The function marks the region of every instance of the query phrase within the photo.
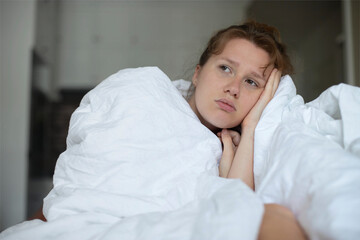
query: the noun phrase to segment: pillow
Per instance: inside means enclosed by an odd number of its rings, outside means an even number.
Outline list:
[[[266,173],[269,164],[268,159],[270,145],[275,131],[281,122],[284,109],[293,107],[304,103],[302,97],[296,94],[296,89],[294,84],[290,76],[288,75],[281,78],[278,88],[272,100],[268,104],[264,110],[255,131],[254,146],[254,172],[255,190],[260,185]]]

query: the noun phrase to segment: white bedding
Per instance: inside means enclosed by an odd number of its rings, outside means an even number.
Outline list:
[[[0,239],[27,239],[31,236],[36,239],[256,239],[263,212],[263,203],[276,202],[292,209],[307,233],[313,239],[353,239],[360,235],[360,129],[359,125],[360,89],[342,84],[327,90],[317,100],[305,105],[297,92],[290,77],[284,77],[274,98],[265,110],[256,130],[254,167],[256,194],[239,180],[219,179],[217,165],[221,155],[221,144],[215,135],[202,125],[175,86],[182,89],[186,83],[179,80],[173,84],[158,68],[148,67],[133,69],[125,69],[109,77],[86,95],[71,119],[66,151],[58,158],[54,178],[54,188],[44,200],[44,213],[49,222],[37,220],[24,222],[8,229],[0,234]]]
[[[266,203],[278,203],[289,207],[296,215],[301,225],[312,239],[358,239],[360,234],[360,88],[342,84],[329,88],[313,101],[305,104],[300,96],[295,94],[295,88],[292,81],[289,77],[285,77],[280,84],[275,101],[271,101],[264,112],[262,118],[257,127],[255,143],[255,163],[254,170],[257,195]]]

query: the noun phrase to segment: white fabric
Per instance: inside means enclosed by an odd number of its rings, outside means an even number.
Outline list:
[[[360,234],[360,117],[360,89],[343,84],[332,87],[311,103],[305,104],[288,75],[283,78],[274,98],[265,109],[255,132],[254,168],[256,195],[240,181],[217,178],[217,162],[221,155],[221,145],[217,138],[201,124],[179,92],[158,68],[124,69],[107,79],[88,94],[72,116],[66,151],[59,157],[54,178],[54,188],[45,199],[44,211],[49,222],[45,223],[38,220],[25,222],[8,229],[0,235],[0,239],[26,239],[30,236],[36,239],[256,239],[263,210],[262,202],[283,204],[292,210],[311,239],[356,239]],[[188,82],[179,81],[174,83],[184,94]]]
[[[111,76],[86,95],[78,108],[72,115],[67,142],[67,150],[58,158],[54,178],[54,187],[44,201],[44,214],[48,221],[46,224],[38,220],[30,221],[17,225],[2,233],[1,238],[8,239],[51,239],[232,239],[256,239],[263,212],[263,205],[259,198],[240,180],[219,179],[217,163],[221,156],[221,143],[215,135],[202,125],[186,101],[164,73],[157,68],[148,67],[135,69],[125,69]]]
[[[254,170],[257,193],[265,203],[277,203],[289,207],[296,215],[299,221],[311,239],[357,239],[360,235],[360,115],[360,88],[342,84],[332,87],[325,91],[315,100],[305,105],[302,99],[296,92],[295,86],[289,77],[285,77],[281,82],[275,97],[266,108],[256,130],[255,143],[255,159]]]

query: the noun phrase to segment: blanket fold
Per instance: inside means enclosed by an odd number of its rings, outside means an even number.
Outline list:
[[[53,181],[55,186],[44,200],[44,213],[49,222],[37,220],[23,222],[0,233],[0,239],[26,239],[30,236],[35,239],[179,239],[256,239],[261,222],[265,203],[279,203],[291,209],[308,236],[312,239],[356,239],[360,234],[360,124],[360,89],[342,83],[328,89],[312,102],[305,104],[301,96],[297,95],[295,85],[289,76],[283,77],[275,95],[264,111],[255,132],[254,163],[255,193],[238,179],[226,179],[218,177],[218,163],[222,155],[221,143],[217,137],[202,124],[183,97],[189,84],[182,80],[173,83],[162,71],[154,66],[134,69],[124,69],[106,79],[86,95],[71,118],[66,151],[58,158]]]

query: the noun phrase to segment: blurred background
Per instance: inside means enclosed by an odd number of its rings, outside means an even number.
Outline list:
[[[298,92],[307,102],[312,100],[331,85],[342,83],[360,86],[359,40],[360,0],[307,1],[209,0],[188,1],[184,0],[97,0],[0,0],[0,231],[30,217],[41,208],[42,200],[52,187],[52,178],[57,158],[66,148],[66,138],[68,125],[71,114],[79,104],[84,94],[108,76],[123,68],[145,66],[158,66],[173,80],[182,78],[190,80],[197,61],[210,36],[217,30],[250,18],[276,26],[281,32],[283,41],[287,44],[296,72],[293,76]]]

